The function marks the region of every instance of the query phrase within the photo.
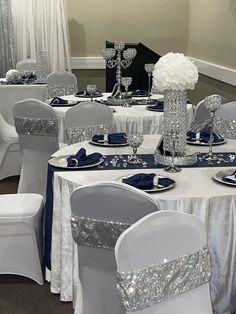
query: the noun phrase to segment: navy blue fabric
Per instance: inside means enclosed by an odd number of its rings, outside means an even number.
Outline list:
[[[99,91],[94,92],[92,95],[86,91],[84,90],[80,91],[78,91],[75,95],[75,96],[80,97],[90,98],[91,96],[96,97],[101,97],[102,95],[103,94]]]
[[[127,137],[125,133],[112,133],[108,135],[108,143],[111,144],[123,144],[127,143]],[[92,137],[92,141],[94,142],[98,142],[104,140],[104,135],[95,135]]]
[[[136,174],[128,178],[123,179],[122,181],[127,184],[137,188],[140,189],[152,189],[154,185],[153,182],[153,180],[156,175],[155,173],[148,173],[150,174],[142,173],[138,173],[140,174]],[[161,186],[167,187],[174,183],[175,183],[175,181],[169,178],[158,178],[158,184],[163,185]]]
[[[202,131],[204,132],[200,132],[200,141],[204,142],[205,143],[209,143],[210,139],[210,131]],[[213,134],[213,142],[216,143],[224,141],[223,137],[221,135],[214,133]],[[191,140],[196,141],[196,133],[191,131],[188,131],[187,133],[188,141]]]
[[[142,90],[139,89],[135,90],[131,92],[131,96],[136,97],[147,97],[148,95],[148,91],[146,90]]]
[[[155,104],[147,106],[148,108],[160,111],[163,111],[164,109],[164,101],[161,101],[157,100]]]
[[[86,150],[83,148],[81,148],[76,154],[67,158],[67,166],[69,167],[82,166],[91,164],[99,161],[102,156],[100,153],[93,153],[89,155],[86,155]],[[76,159],[77,161],[77,162],[75,161]]]
[[[228,176],[222,178],[223,180],[223,181],[231,183],[236,184],[236,170],[235,170],[232,175],[228,175]]]
[[[59,97],[55,97],[51,100],[50,104],[58,104],[56,105],[61,104],[68,104],[68,100],[65,100]]]

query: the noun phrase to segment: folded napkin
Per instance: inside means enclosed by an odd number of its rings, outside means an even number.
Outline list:
[[[91,93],[89,93],[85,90],[81,90],[83,91],[78,91],[75,95],[75,96],[82,97],[91,97],[91,95],[94,97],[98,97],[103,95],[102,94],[100,91],[97,91],[91,94]]]
[[[175,181],[171,179],[167,178],[162,178],[155,175],[157,174],[152,173],[148,174],[144,173],[138,173],[140,174],[136,174],[128,178],[123,179],[122,182],[123,182],[139,189],[147,189],[145,190],[152,189],[154,186],[154,178],[157,177],[158,179],[158,184],[163,185],[161,186],[166,187],[174,183],[175,183]]]
[[[55,97],[51,100],[50,104],[68,104],[68,100],[65,100],[59,97]]]
[[[108,143],[111,144],[123,144],[127,143],[127,137],[125,133],[112,133],[108,135]],[[104,135],[95,135],[92,137],[92,141],[95,142],[103,141],[104,139]]]
[[[200,132],[200,136],[199,140],[202,142],[209,143],[210,139],[210,131],[202,131],[204,132]],[[221,135],[214,133],[213,134],[213,142],[215,143],[223,141],[224,139]],[[194,140],[195,142],[196,138],[196,135],[197,133],[190,131],[188,131],[187,134],[188,140]]]
[[[87,165],[95,163],[99,161],[102,156],[100,153],[93,153],[89,155],[86,155],[86,150],[83,148],[81,148],[76,154],[67,158],[67,167],[75,167]]]
[[[161,110],[165,109],[164,108],[164,101],[160,101],[158,99],[154,105],[149,105],[148,107],[152,109]]]
[[[236,184],[236,170],[235,170],[232,175],[226,176],[222,178],[223,180],[223,181]]]
[[[148,95],[148,91],[146,90],[142,90],[139,89],[135,90],[131,92],[131,96],[136,97],[142,96],[143,97],[147,97]]]

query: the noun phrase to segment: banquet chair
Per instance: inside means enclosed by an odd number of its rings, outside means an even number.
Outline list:
[[[147,214],[159,210],[159,207],[154,199],[148,194],[133,187],[117,182],[100,182],[75,189],[71,196],[71,207],[72,213],[71,220],[72,232],[74,240],[77,244],[78,249],[79,271],[79,275],[81,286],[81,290],[77,297],[75,309],[75,314],[121,314],[126,312],[119,299],[116,289],[116,269],[114,253],[113,249],[117,238],[128,226]]]
[[[152,213],[141,219],[122,234],[118,239],[115,248],[115,255],[117,266],[117,288],[122,301],[126,309],[126,313],[133,311],[139,314],[173,314],[177,313],[186,314],[212,314],[211,302],[208,282],[211,274],[210,255],[207,245],[205,228],[203,224],[196,216],[175,211],[161,211]]]
[[[94,134],[98,133],[102,134],[112,129],[113,125],[113,112],[108,106],[94,102],[88,102],[90,101],[80,103],[70,108],[66,111],[65,118],[65,128],[67,140],[68,144],[72,144],[78,142],[91,138]]]
[[[16,70],[29,71],[36,71],[37,69],[36,59],[32,59],[28,58],[29,59],[24,59],[17,62],[16,65]]]
[[[65,71],[57,71],[48,75],[46,79],[47,89],[48,98],[52,98],[54,97],[75,94],[78,90],[77,78],[76,77],[73,73]]]
[[[53,153],[59,149],[58,140],[58,123],[55,112],[51,106],[35,99],[26,99],[15,104],[13,108],[13,113],[16,130],[19,136],[20,147],[22,154],[22,167],[18,189],[18,193],[37,193],[45,196],[46,192],[47,174],[47,169],[48,161]]]
[[[0,274],[12,274],[24,276],[30,278],[38,283],[42,285],[43,283],[42,266],[42,220],[44,205],[42,196],[38,194],[4,194],[0,196],[0,249],[1,253],[0,262]]]
[[[8,177],[18,175],[20,174],[21,166],[21,155],[20,151],[18,134],[16,133],[15,128],[6,122],[3,118],[1,114],[0,115],[0,180],[1,180]]]
[[[226,138],[235,139],[236,139],[236,101],[232,101],[225,104],[219,108],[216,112],[214,123],[214,127],[220,134]]]

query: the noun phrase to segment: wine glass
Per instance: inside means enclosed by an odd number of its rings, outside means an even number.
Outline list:
[[[145,70],[148,74],[148,98],[147,103],[151,103],[150,95],[151,87],[151,79],[152,73],[154,70],[155,64],[151,63],[149,64],[145,64],[144,66]]]
[[[86,90],[90,95],[91,99],[89,100],[93,101],[93,97],[95,97],[94,95],[97,91],[97,86],[93,84],[88,84],[86,88]]]
[[[134,164],[140,164],[142,163],[142,159],[141,158],[137,156],[137,149],[143,142],[143,134],[138,132],[134,132],[127,135],[127,141],[132,148],[133,150],[133,154],[129,156],[128,157],[127,163]]]
[[[125,87],[125,103],[121,106],[125,107],[129,107],[131,106],[130,102],[129,104],[127,100],[128,96],[128,88],[131,84],[132,82],[132,78],[130,77],[122,77],[121,80],[122,85]]]

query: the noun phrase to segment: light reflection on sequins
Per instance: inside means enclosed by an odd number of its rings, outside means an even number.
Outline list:
[[[110,221],[103,221],[90,218],[82,217],[76,217],[72,216],[71,219],[72,234],[75,242],[79,245],[84,246],[101,248],[108,249],[114,249],[114,247],[118,238],[121,234],[123,232],[131,225],[127,223],[114,222]]]
[[[197,251],[177,257],[176,259],[170,260],[165,260],[161,263],[149,266],[142,269],[125,273],[117,273],[117,287],[121,300],[127,311],[134,312],[149,307],[170,299],[190,290],[202,285],[209,281],[211,274],[210,256],[208,248],[205,245],[203,248]]]
[[[31,118],[27,118],[19,117],[15,116],[14,118],[16,130],[18,134],[23,135],[30,135],[51,136],[57,136],[58,134],[58,123],[57,119],[49,119]]]

